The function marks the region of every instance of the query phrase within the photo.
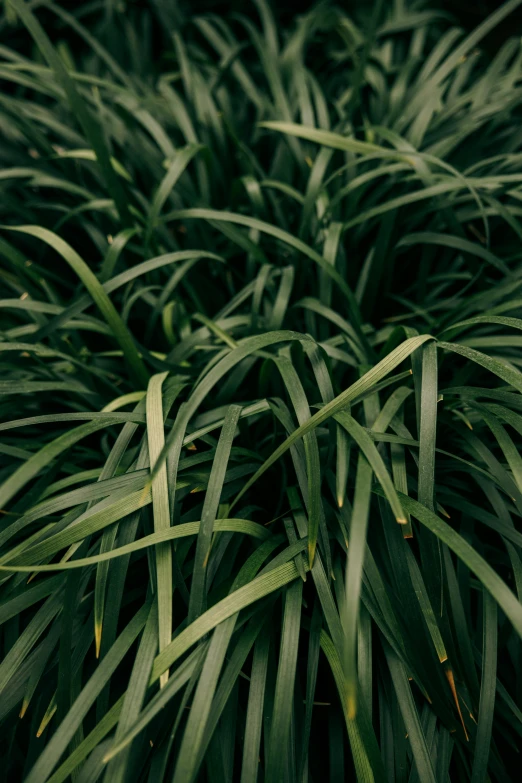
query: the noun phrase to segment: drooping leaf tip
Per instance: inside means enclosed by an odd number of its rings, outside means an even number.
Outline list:
[[[464,734],[466,741],[469,742],[469,735],[466,728],[461,709],[457,691],[453,673],[451,666],[445,666],[445,672],[452,694],[457,710]]]
[[[97,660],[100,656],[101,647],[102,633],[102,622],[96,622],[94,627],[95,647],[95,654]]]

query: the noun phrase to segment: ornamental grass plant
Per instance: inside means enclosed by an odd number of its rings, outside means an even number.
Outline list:
[[[437,2],[374,0],[348,12],[342,2],[324,2],[283,15],[266,0],[243,3],[5,0],[0,21],[0,774],[7,783],[341,783],[502,783],[519,780],[522,730],[522,172],[522,54],[517,0],[507,0],[467,34]],[[492,51],[483,41],[506,23],[510,34]]]

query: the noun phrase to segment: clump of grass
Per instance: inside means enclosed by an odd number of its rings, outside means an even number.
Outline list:
[[[227,783],[333,781],[506,781],[522,734],[522,550],[521,370],[521,41],[510,38],[492,59],[481,53],[480,42],[521,3],[509,0],[467,37],[441,12],[403,2],[370,4],[362,21],[323,3],[280,30],[265,0],[257,0],[241,14],[199,15],[167,2],[73,6],[8,0],[2,22],[0,122],[1,253],[0,623],[3,641],[0,680],[1,751],[6,780],[30,783],[154,781]]]

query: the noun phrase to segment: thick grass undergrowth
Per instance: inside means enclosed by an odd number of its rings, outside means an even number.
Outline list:
[[[522,352],[522,163],[520,30],[491,57],[480,44],[522,4],[509,0],[467,36],[434,6],[401,0],[361,4],[361,18],[347,17],[340,4],[324,3],[278,27],[266,0],[216,15],[167,1],[73,3],[6,1],[0,25],[0,259],[0,706],[2,779],[30,783],[253,782],[481,783],[519,779],[511,770],[522,738]]]

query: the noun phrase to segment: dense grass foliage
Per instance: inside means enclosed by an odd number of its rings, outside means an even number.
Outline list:
[[[507,781],[522,738],[522,353],[522,129],[522,54],[519,38],[509,38],[493,57],[480,44],[520,6],[520,0],[507,1],[467,36],[436,6],[400,0],[362,4],[360,19],[327,2],[278,26],[265,0],[215,15],[169,1],[65,3],[6,1],[0,25],[0,191],[0,510],[0,749],[3,780],[33,783],[306,782],[425,783]]]

